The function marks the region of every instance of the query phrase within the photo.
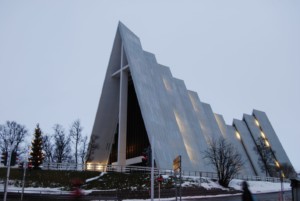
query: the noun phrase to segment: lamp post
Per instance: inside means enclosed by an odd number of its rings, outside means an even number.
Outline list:
[[[17,144],[18,143],[14,142],[9,146],[11,147],[8,147],[8,152],[7,167],[7,173],[5,185],[4,190],[4,196],[3,201],[6,201],[7,199],[7,192],[9,177],[10,173],[10,169],[11,159],[12,153],[15,148]]]
[[[155,200],[154,199],[154,159],[155,161],[154,156],[154,137],[152,136],[152,142],[151,146],[152,144],[151,155],[151,201]]]
[[[160,187],[163,180],[163,178],[161,174],[157,179],[159,189],[158,187],[158,195],[159,201],[160,201],[160,189],[161,191]]]
[[[281,200],[282,201],[284,200],[284,193],[283,180],[283,175],[282,170],[279,171],[280,175],[281,189],[281,198],[280,196]]]
[[[24,170],[23,174],[22,187],[21,201],[23,201],[24,189],[25,185],[26,171],[28,164],[28,160],[30,152],[30,145],[28,148],[28,152],[24,162],[23,165],[23,172]]]

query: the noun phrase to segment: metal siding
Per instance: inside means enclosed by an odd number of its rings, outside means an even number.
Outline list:
[[[258,164],[259,156],[254,149],[256,146],[254,140],[260,136],[260,128],[255,124],[253,116],[248,115],[244,115],[244,121],[236,120],[233,123],[234,127],[226,125],[222,116],[217,114],[214,114],[209,104],[201,102],[196,92],[188,91],[183,81],[173,77],[169,68],[158,64],[153,54],[143,51],[139,38],[120,22],[116,35],[105,79],[92,133],[93,142],[97,147],[89,147],[88,155],[89,155],[88,161],[96,162],[107,163],[118,119],[119,88],[120,82],[118,78],[112,78],[111,75],[115,72],[120,69],[120,59],[121,45],[123,44],[124,50],[135,89],[142,116],[151,146],[154,147],[156,164],[158,168],[165,169],[172,169],[173,158],[181,154],[183,162],[183,170],[189,170],[212,171],[213,167],[208,162],[203,160],[203,153],[208,147],[209,140],[222,137],[227,139],[232,142],[242,155],[245,162],[244,174],[255,174],[255,170],[259,176],[265,176]],[[262,129],[269,139],[272,147],[276,152],[276,156],[280,163],[286,162],[291,164],[279,141],[265,113],[261,112],[255,110],[253,113],[260,122]],[[235,127],[241,136],[241,143],[235,138]]]
[[[253,114],[258,121],[262,130],[266,136],[269,142],[271,147],[274,152],[276,158],[280,164],[286,163],[285,164],[292,166],[292,165],[284,149],[277,136],[265,112],[260,111],[256,110],[253,110]]]
[[[248,157],[247,153],[243,145],[239,139],[237,139],[236,134],[236,129],[232,126],[227,126],[227,139],[235,146],[237,150],[241,155],[242,159],[244,163],[243,168],[239,173],[241,175],[255,175],[255,171],[253,169],[249,158]]]
[[[249,157],[249,161],[254,169],[253,171],[257,173],[257,176],[264,176],[265,174],[264,172],[262,173],[261,169],[258,163],[259,159],[260,161],[260,157],[259,155],[255,150],[256,145],[254,142],[250,132],[245,122],[243,121],[234,119],[233,121],[233,125],[241,136],[241,143],[243,144],[245,151],[248,155]]]
[[[244,113],[243,118],[250,132],[252,137],[255,142],[256,144],[256,142],[261,136],[261,132],[260,128],[256,125],[255,120],[255,118],[254,117],[250,115],[245,114]]]
[[[184,128],[185,126],[184,132],[181,132],[185,141],[185,145],[188,152],[189,158],[192,164],[192,167],[188,167],[192,170],[204,170],[205,166],[204,160],[202,156],[202,152],[205,151],[204,147],[205,140],[203,137],[201,129],[197,121],[197,117],[195,112],[187,90],[185,85],[183,81],[178,79],[175,79],[176,86],[178,91],[179,105],[177,105],[177,109],[180,111],[180,115],[184,124]]]
[[[154,55],[144,52],[148,62],[152,69],[153,74],[146,74],[151,81],[147,83],[154,86],[151,96],[155,97],[155,99],[159,100],[159,107],[155,108],[156,118],[156,124],[150,124],[152,130],[154,130],[155,139],[154,141],[156,162],[160,165],[158,167],[172,169],[173,159],[178,155],[182,155],[183,162],[187,155],[186,150],[184,146],[183,139],[178,128],[174,114],[174,108],[176,104],[176,99],[177,94],[176,89],[173,82],[173,78],[168,68],[166,67],[162,67],[155,62]],[[167,80],[172,88],[173,89],[171,93],[167,91],[164,84],[164,80]],[[148,104],[151,105],[152,101],[144,97],[140,97],[141,101],[140,105],[143,107],[144,102],[149,101]],[[185,161],[184,164],[190,166],[190,161]],[[144,120],[146,121],[148,115],[146,112]],[[149,132],[148,135],[152,135]]]
[[[156,93],[159,93],[160,100],[162,110],[160,115],[165,117],[166,121],[164,122],[165,132],[161,134],[165,140],[161,141],[164,152],[168,153],[169,159],[168,166],[172,165],[173,159],[179,155],[181,155],[185,165],[190,164],[190,163],[185,161],[188,157],[186,148],[184,145],[184,141],[183,137],[180,132],[179,128],[177,124],[176,119],[174,112],[175,108],[178,103],[178,95],[175,83],[169,68],[158,64],[155,69],[156,71],[156,76],[160,76],[160,81],[155,83],[159,85],[164,89]],[[169,147],[166,151],[165,147]]]
[[[244,163],[242,170],[238,173],[240,174],[247,175],[255,175],[255,172],[254,172],[250,162],[249,161],[249,160],[242,143],[237,139],[236,134],[236,129],[232,126],[227,126],[222,115],[216,114],[215,113],[215,117],[217,121],[219,127],[222,133],[222,136],[237,149],[238,153],[240,153],[242,158],[242,160]]]
[[[223,136],[217,122],[214,114],[210,105],[206,103],[203,103],[203,108],[206,115],[207,121],[211,130],[211,136],[209,136],[213,139],[216,139],[223,138]]]
[[[170,168],[172,164],[172,159],[168,155],[168,150],[165,150],[163,155],[157,152],[161,150],[162,146],[161,142],[166,142],[165,146],[168,147],[168,140],[162,139],[167,131],[165,126],[164,126],[167,119],[160,115],[162,110],[159,94],[163,94],[163,88],[161,86],[157,86],[153,83],[160,83],[160,77],[154,75],[154,69],[153,69],[156,64],[154,57],[150,58],[150,55],[143,52],[143,59],[142,64],[132,62],[136,54],[131,54],[133,58],[129,59],[130,70],[135,87],[136,92],[141,111],[145,124],[150,143],[155,152],[155,158],[158,168]]]
[[[201,153],[209,148],[208,144],[212,138],[213,134],[213,130],[211,127],[211,123],[210,123],[206,113],[205,112],[204,105],[200,100],[197,93],[192,91],[188,91],[191,103],[192,103],[193,109],[196,119],[198,126],[201,130],[198,134],[197,141],[198,139],[201,143],[199,149],[201,149]],[[210,172],[215,169],[214,168],[210,163],[209,161],[205,160],[203,160],[203,165],[200,170]],[[200,157],[203,158],[203,155]]]
[[[105,164],[108,162],[110,152],[111,144],[113,140],[118,118],[119,89],[119,79],[112,78],[111,75],[115,72],[120,68],[120,60],[121,44],[121,40],[118,31],[117,31],[112,51],[107,70],[105,78],[99,103],[91,136],[91,141],[93,144],[92,148],[90,143],[89,147],[87,161],[95,162]]]
[[[210,141],[212,136],[213,136],[213,132],[210,124],[204,109],[203,103],[200,100],[197,93],[192,91],[189,91],[190,98],[192,103],[197,117],[198,123],[202,131],[203,138],[204,138],[206,142],[206,147],[208,147],[207,145]]]
[[[227,139],[228,136],[227,129],[225,122],[222,115],[218,114],[214,114],[217,124],[221,132],[223,138],[226,139]]]
[[[156,71],[158,65],[153,54],[148,53],[143,51],[137,38],[131,36],[130,32],[122,31],[121,37],[124,41],[124,48],[127,55],[129,66],[139,103],[151,146],[154,147],[156,162],[159,168],[164,168],[168,169],[172,168],[173,159],[176,157],[175,153],[181,154],[184,160],[185,160],[187,154],[185,149],[183,146],[183,139],[179,137],[180,131],[172,122],[171,125],[168,121],[174,121],[173,113],[174,109],[174,104],[168,104],[167,102],[175,101],[178,94],[175,90],[173,94],[167,94],[162,82],[162,78]],[[188,160],[184,161],[184,163],[187,167],[191,166],[190,161]],[[170,85],[175,85],[170,77]],[[167,132],[171,128],[175,132],[173,133]],[[171,146],[178,148],[174,150],[170,148]],[[174,143],[174,138],[179,140]],[[164,154],[160,153],[163,148]],[[170,128],[166,127],[166,125],[172,126]],[[152,136],[154,140],[152,143]],[[167,149],[164,147],[170,147]]]

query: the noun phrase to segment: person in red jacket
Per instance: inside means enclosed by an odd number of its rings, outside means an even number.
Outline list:
[[[71,181],[73,186],[72,196],[73,200],[80,200],[84,194],[83,193],[80,187],[83,183],[82,180],[75,178],[77,179],[74,179]]]

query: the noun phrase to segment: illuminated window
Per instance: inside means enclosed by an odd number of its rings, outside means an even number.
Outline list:
[[[265,134],[261,131],[261,136],[265,139],[266,138]]]
[[[87,163],[87,168],[86,166],[87,170],[92,171],[106,171],[106,166],[105,166],[100,163]]]
[[[266,140],[265,139],[265,143],[267,147],[270,147],[270,145],[268,141]]]
[[[236,132],[236,136],[240,141],[241,137],[240,134],[238,133],[240,132]]]
[[[87,170],[92,170],[92,164],[91,163],[87,163]]]
[[[279,162],[275,160],[275,163],[277,167],[281,167],[280,166]]]
[[[258,127],[259,125],[259,123],[257,119],[255,119],[255,122]]]

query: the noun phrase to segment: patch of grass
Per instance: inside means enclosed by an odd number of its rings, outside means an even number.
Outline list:
[[[85,188],[90,189],[97,189],[106,190],[110,189],[129,190],[146,190],[150,189],[151,181],[150,173],[146,174],[147,173],[132,173],[128,174],[124,173],[111,172],[104,175],[98,179],[90,182],[85,185]],[[174,182],[172,177],[169,177],[169,179],[164,180],[161,185],[162,188],[169,188],[173,187]],[[155,181],[155,185],[157,186],[158,185],[157,181]]]
[[[96,194],[98,196],[116,196],[123,199],[136,198],[144,198],[142,199],[150,198],[150,193],[151,179],[150,172],[137,172],[127,173],[109,172],[104,174],[100,177],[100,172],[86,171],[72,171],[40,170],[32,170],[26,172],[26,180],[25,187],[41,187],[60,188],[63,190],[72,190],[72,180],[76,179],[84,182],[82,186],[83,189],[87,189],[94,190],[92,194]],[[239,192],[234,190],[210,189],[208,190],[198,185],[198,181],[188,177],[183,179],[182,184],[182,196],[201,195],[210,195],[230,193],[234,193]],[[174,197],[176,194],[176,182],[178,186],[178,182],[172,175],[163,180],[160,186],[161,190],[161,197]],[[19,169],[11,169],[10,179],[10,183],[20,187],[22,184],[23,171]],[[0,168],[0,181],[3,182],[6,177],[6,168]],[[156,194],[155,195],[157,198],[158,187],[158,183],[156,180],[154,185]],[[210,182],[207,180],[202,178],[200,182],[205,183]],[[91,178],[96,178],[87,182],[84,181]]]

